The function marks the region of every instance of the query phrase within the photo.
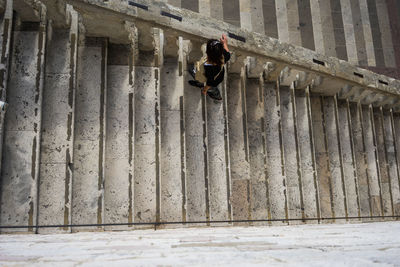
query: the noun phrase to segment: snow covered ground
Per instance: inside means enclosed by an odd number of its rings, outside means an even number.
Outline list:
[[[155,265],[170,266],[186,265],[191,266],[247,266],[252,265],[275,266],[400,266],[400,222],[381,222],[383,223],[350,224],[302,225],[292,226],[203,228],[193,228],[162,230],[141,230],[125,232],[111,232],[41,235],[0,235],[0,266],[151,266]]]

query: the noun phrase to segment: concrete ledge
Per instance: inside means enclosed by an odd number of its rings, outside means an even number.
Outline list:
[[[396,97],[400,96],[400,81],[386,76],[377,74],[365,69],[359,68],[345,61],[323,55],[307,49],[284,43],[272,38],[256,33],[250,32],[240,28],[212,18],[206,17],[194,12],[177,8],[162,2],[154,1],[145,1],[131,0],[127,1],[113,0],[105,2],[97,0],[66,0],[79,11],[88,14],[93,14],[101,12],[122,21],[126,20],[138,23],[149,23],[161,28],[167,33],[175,33],[194,41],[203,41],[227,33],[231,36],[229,44],[233,51],[251,56],[262,57],[266,62],[270,61],[280,65],[288,65],[293,68],[307,72],[312,72],[319,76],[334,78],[340,87],[344,84],[365,88],[389,96]]]

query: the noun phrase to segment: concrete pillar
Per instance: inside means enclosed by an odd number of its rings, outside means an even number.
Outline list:
[[[16,26],[13,39],[12,58],[7,98],[9,106],[5,119],[5,123],[2,172],[2,191],[0,208],[1,212],[0,225],[29,225],[29,229],[20,229],[15,231],[33,231],[36,224],[37,226],[38,206],[39,168],[40,150],[42,102],[45,58],[45,44],[47,31],[46,24],[46,11],[43,6],[40,11],[41,22],[23,22]]]
[[[286,1],[288,0],[282,0],[280,1],[275,1],[276,13],[277,23],[278,35],[279,39],[281,42],[290,43],[291,41],[289,32],[288,13]]]
[[[317,181],[315,157],[314,153],[315,149],[312,129],[311,110],[309,95],[309,90],[308,88],[304,90],[295,89],[296,113],[296,122],[298,146],[299,147],[298,151],[301,165],[300,164],[302,187],[303,196],[304,218],[320,218],[319,200],[318,191],[318,185]],[[306,221],[306,223],[315,223],[319,221]]]
[[[380,108],[373,109],[374,123],[374,132],[376,141],[376,145],[378,158],[377,158],[379,170],[380,186],[381,188],[383,212],[384,216],[390,216],[394,215],[393,203],[392,199],[391,186],[391,177],[390,177],[386,146],[386,142],[385,138],[386,134],[384,127],[384,123],[383,112]]]
[[[211,12],[213,8],[211,7],[211,3],[216,1],[208,0],[199,0],[198,5],[198,12],[203,15],[213,17]],[[222,21],[222,1],[220,0],[220,8],[213,11],[217,14],[220,14],[221,18],[216,17],[217,19],[221,19]],[[219,13],[217,12],[220,11]]]
[[[361,7],[365,4],[366,4],[366,8],[368,9],[368,13],[370,24],[372,36],[376,65],[378,67],[385,67],[385,62],[382,43],[381,35],[381,31],[379,22],[378,17],[376,2],[375,0],[360,0],[363,5]],[[366,3],[362,3],[365,1]]]
[[[232,24],[236,26],[241,27],[240,6],[240,0],[222,0],[223,14],[223,20],[228,23]]]
[[[252,31],[252,17],[251,0],[239,0],[240,16],[240,27],[249,31]]]
[[[311,15],[312,19],[313,33],[315,45],[315,51],[322,54],[325,54],[324,35],[325,34],[323,30],[322,18],[322,14],[320,6],[320,1],[316,0],[310,0]]]
[[[398,216],[400,212],[400,196],[399,179],[399,175],[397,167],[396,157],[395,150],[394,135],[392,122],[392,115],[393,115],[391,110],[383,110],[383,127],[385,135],[385,147],[388,166],[388,169],[390,180],[391,197],[393,209],[393,215]]]
[[[215,101],[208,97],[206,98],[207,114],[208,167],[209,173],[209,185],[210,217],[211,221],[232,220],[232,208],[229,202],[231,187],[231,180],[229,166],[229,148],[227,116],[227,106],[226,81],[227,76],[226,72],[224,81],[220,84],[219,88],[223,99],[222,102]]]
[[[330,5],[331,11],[330,9],[332,20],[333,30],[335,41],[336,58],[337,57],[343,60],[348,60],[348,56],[346,44],[346,39],[342,10],[341,5],[341,1],[335,0],[330,0]]]
[[[352,22],[352,24],[354,28],[355,45],[357,53],[358,60],[358,64],[356,65],[364,66],[368,66],[368,56],[366,50],[366,40],[364,36],[364,27],[363,22],[359,0],[355,1],[350,1],[352,17],[353,17]]]
[[[346,47],[347,53],[348,61],[353,64],[356,65],[358,64],[357,45],[356,47],[355,32],[353,18],[352,5],[350,0],[340,0],[341,6],[341,10],[342,14],[344,31]]]
[[[370,18],[368,8],[367,0],[359,0],[360,14],[361,18],[361,22],[364,39],[366,51],[367,59],[367,65],[370,66],[376,66],[375,54],[374,43],[372,34]]]
[[[9,0],[7,1],[2,1],[2,18],[0,22],[0,28],[1,32],[0,37],[0,43],[2,44],[0,48],[1,57],[0,62],[0,100],[2,104],[0,116],[0,174],[1,176],[2,162],[2,151],[3,143],[4,125],[4,121],[6,109],[6,98],[8,78],[9,64],[10,59],[9,55],[10,51],[13,19],[13,0]]]
[[[241,0],[239,1],[240,9],[240,22],[241,28],[251,31],[263,34],[265,33],[264,28],[263,2],[260,0]]]
[[[199,2],[202,0],[180,0],[181,2],[181,3],[180,7],[183,8],[196,12],[199,12]],[[206,15],[209,16],[209,13]]]
[[[392,127],[393,135],[394,147],[396,162],[395,162],[397,169],[398,180],[393,179],[392,183],[398,184],[393,186],[393,188],[399,187],[400,189],[400,140],[399,136],[400,132],[400,115],[399,113],[395,113],[391,112]],[[397,216],[400,212],[400,203],[399,198],[394,197],[394,205],[395,213]]]
[[[268,162],[266,156],[264,107],[264,82],[259,78],[257,79],[247,79],[246,82],[246,100],[248,123],[249,147],[250,175],[250,203],[252,219],[261,220],[271,219],[271,216],[269,204],[269,195],[267,175],[266,166]],[[265,225],[267,223],[260,223],[261,225]]]
[[[302,180],[301,173],[302,175],[297,135],[296,122],[296,108],[294,94],[294,90],[293,85],[289,87],[285,86],[280,86],[280,106],[282,129],[282,136],[284,159],[284,165],[287,184],[288,212],[289,219],[304,219],[304,209],[302,189],[301,178]],[[290,224],[296,224],[300,221],[294,221]]]
[[[163,45],[164,39],[162,30],[155,28],[145,29],[139,28],[139,47],[144,35],[148,36],[150,30],[150,43],[142,48],[151,50],[140,50],[137,65],[135,68],[135,81],[134,88],[135,92],[134,109],[135,122],[134,129],[134,222],[151,222],[160,221],[160,203],[161,199],[160,184],[160,124],[160,68],[163,63]]]
[[[298,0],[298,13],[299,19],[298,28],[300,32],[301,38],[302,46],[311,50],[315,50],[315,46],[313,28],[311,2],[310,0]]]
[[[383,53],[384,57],[385,65],[387,67],[396,67],[396,61],[394,52],[393,41],[391,31],[391,25],[389,20],[389,16],[387,6],[385,0],[376,0],[376,5],[377,13],[381,36]]]
[[[54,225],[71,224],[72,183],[73,179],[73,153],[75,104],[77,57],[78,33],[78,14],[72,10],[72,17],[70,30],[53,28],[51,37],[47,41],[47,50],[45,76],[46,81],[43,96],[43,104],[41,148],[40,183],[39,192],[39,225]],[[58,229],[53,229],[39,228],[40,233],[59,231]],[[66,227],[61,230],[70,231],[71,227]]]
[[[376,143],[374,142],[373,129],[373,122],[371,109],[367,106],[362,106],[362,122],[365,146],[366,160],[368,174],[370,194],[370,203],[372,212],[372,216],[379,216],[383,215],[382,198],[381,194],[381,190],[379,180],[379,175],[377,165]]]
[[[352,123],[350,113],[350,109],[348,101],[342,100],[338,100],[338,129],[341,157],[342,173],[344,182],[345,192],[346,193],[345,198],[347,202],[347,213],[348,217],[360,217],[360,209],[359,196],[355,157],[353,136],[351,131]]]
[[[278,39],[278,34],[277,17],[275,0],[263,0],[262,3],[263,14],[264,22],[265,35]]]
[[[184,72],[188,70],[184,68],[183,41],[182,37],[172,36],[166,38],[165,46],[170,48],[169,55],[165,57],[164,63],[161,70],[160,91],[160,115],[161,123],[160,127],[161,137],[160,165],[161,169],[160,188],[161,197],[160,204],[160,221],[186,221],[186,208],[184,205],[186,196],[185,153],[185,149],[184,144],[185,140],[184,121],[184,100],[183,96],[184,80]]]
[[[188,81],[193,79],[185,69],[184,74],[184,111],[185,139],[186,176],[187,183],[186,186],[186,211],[187,221],[205,221],[209,219],[209,208],[208,181],[207,153],[205,155],[206,133],[205,129],[206,123],[204,116],[203,102],[200,88],[189,86]],[[201,59],[201,43],[190,43],[191,49],[185,49],[186,56],[188,57],[188,63],[193,63]]]
[[[312,123],[315,148],[316,170],[317,170],[320,202],[321,216],[323,218],[330,218],[334,217],[333,202],[333,198],[331,184],[331,175],[329,163],[329,157],[326,136],[326,120],[324,114],[324,109],[325,105],[322,97],[315,95],[311,95]]]
[[[354,148],[356,170],[356,174],[358,181],[358,185],[360,208],[360,215],[363,217],[367,217],[372,216],[371,204],[371,196],[370,192],[368,171],[367,164],[367,158],[364,135],[363,118],[362,114],[361,105],[356,103],[351,103],[350,105],[351,125],[350,123],[351,130],[351,134],[353,142]]]
[[[207,11],[208,11],[208,8],[207,1],[209,1],[210,4],[208,5],[210,6],[209,11],[210,16],[213,18],[220,20],[224,20],[223,1],[223,0],[200,0],[199,5],[199,13],[203,14],[202,13],[202,10]],[[208,13],[205,13],[206,16]]]
[[[329,0],[320,0],[319,3],[320,10],[321,24],[323,39],[323,40],[325,55],[330,56],[336,57],[337,53],[336,54],[335,36],[334,25],[333,24],[331,8],[331,1]]]
[[[85,37],[80,40],[78,48],[79,59],[78,62],[78,84],[76,92],[75,121],[74,144],[74,170],[72,188],[72,224],[100,224],[104,222],[104,205],[105,155],[106,127],[107,67],[108,39],[103,38]],[[100,227],[92,228],[72,228],[72,231],[103,229]]]
[[[288,206],[286,180],[283,162],[284,162],[282,133],[280,107],[279,82],[275,83],[265,83],[264,89],[265,127],[266,137],[267,171],[268,174],[267,179],[268,184],[270,205],[271,219],[288,219]]]

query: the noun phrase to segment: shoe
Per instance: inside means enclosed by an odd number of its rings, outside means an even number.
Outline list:
[[[190,67],[188,71],[189,73],[193,78],[194,80],[195,78],[195,73],[193,69],[191,68]]]
[[[218,88],[212,88],[207,91],[207,95],[211,98],[215,100],[219,100],[218,101],[222,100],[222,98],[220,94],[220,92]]]
[[[188,83],[193,86],[201,88],[205,87],[204,86],[204,84],[199,82],[195,80],[189,80]]]

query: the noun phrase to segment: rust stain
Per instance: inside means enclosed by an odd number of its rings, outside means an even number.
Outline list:
[[[67,141],[71,141],[72,131],[72,112],[69,112],[68,116],[67,127]]]
[[[29,206],[29,214],[28,212],[29,220],[28,218],[29,231],[33,231],[33,226],[34,210],[34,205],[33,201],[30,201]]]
[[[36,135],[33,139],[32,149],[31,164],[31,176],[34,181],[35,179],[36,169],[36,165],[37,143],[37,138]]]
[[[185,129],[184,104],[183,100],[184,102],[183,96],[180,96],[180,131],[181,139],[180,137],[181,155],[181,180],[182,202],[182,222],[186,222],[187,213],[186,208],[186,177],[185,168],[186,170],[185,161]]]
[[[76,43],[76,36],[75,34],[71,34],[70,39],[71,48],[70,53],[70,69],[69,86],[68,103],[70,108],[73,108],[74,99],[75,79],[75,74],[76,76],[75,69],[75,63]]]
[[[70,192],[71,174],[72,170],[70,168],[71,161],[71,157],[69,148],[67,148],[66,153],[66,162],[65,177],[65,194],[64,213],[64,224],[67,225],[69,224],[69,210],[68,206],[70,203]],[[64,230],[66,230],[69,228],[65,227],[64,226]]]
[[[160,189],[160,156],[159,158],[160,150],[160,117],[159,106],[158,97],[159,75],[159,69],[155,68],[155,100],[156,98],[155,105],[155,121],[156,125],[155,140],[155,144],[156,166],[156,222],[160,222]]]

